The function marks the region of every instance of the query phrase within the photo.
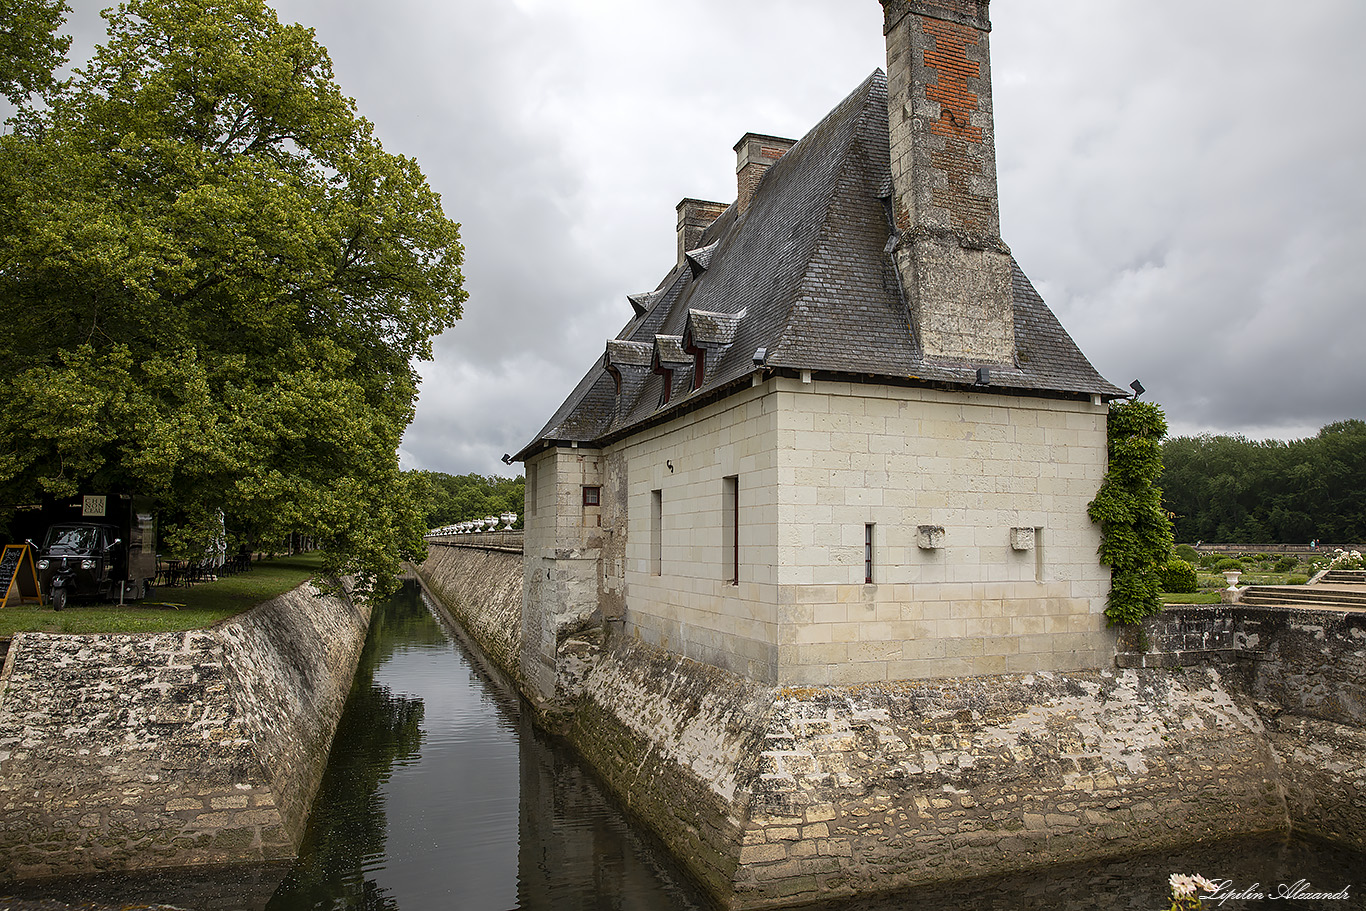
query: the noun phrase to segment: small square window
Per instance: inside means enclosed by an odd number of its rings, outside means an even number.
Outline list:
[[[596,506],[600,505],[600,486],[583,486],[583,506]]]

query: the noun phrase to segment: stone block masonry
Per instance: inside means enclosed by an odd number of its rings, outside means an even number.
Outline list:
[[[1362,850],[1366,849],[1366,708],[1366,614],[1349,610],[1312,610],[1222,605],[1215,607],[1173,607],[1143,623],[1147,650],[1120,653],[1123,664],[1171,667],[1211,664],[1219,665],[1255,703],[1265,723],[1265,735],[1279,759],[1290,820],[1296,829]]]
[[[1289,828],[1276,762],[1255,709],[1212,669],[1177,676],[1165,671],[1105,671],[938,679],[853,687],[769,688],[639,644],[617,642],[593,671],[570,738],[727,908],[760,908],[887,891],[1050,864],[1166,848],[1237,834]]]
[[[1155,620],[1150,640],[1181,652],[1183,661],[1149,667],[965,676],[939,676],[852,685],[782,686],[689,659],[628,635],[609,636],[601,651],[585,656],[581,693],[568,709],[565,735],[637,817],[645,822],[724,908],[780,907],[840,896],[860,896],[1059,863],[1121,856],[1232,836],[1296,829],[1359,847],[1366,822],[1360,682],[1366,678],[1366,616],[1261,609],[1236,615],[1215,617],[1200,609]],[[453,561],[435,554],[422,569],[433,590],[477,587],[478,560]],[[477,629],[516,612],[520,596],[505,586],[468,602]],[[560,644],[557,662],[578,645],[569,638]],[[464,582],[438,578],[452,572],[471,574]]]
[[[369,608],[300,588],[209,629],[150,635],[58,635],[23,633],[14,638],[0,683],[0,882],[27,877],[292,859],[296,853],[368,628]]]
[[[415,569],[421,581],[500,668],[513,673],[518,669],[521,646],[521,612],[523,581],[522,554],[490,550],[469,546],[433,544],[429,548],[428,559]]]

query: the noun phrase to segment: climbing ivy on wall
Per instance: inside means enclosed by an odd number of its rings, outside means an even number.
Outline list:
[[[1112,567],[1112,581],[1106,612],[1110,624],[1133,624],[1161,610],[1159,591],[1161,572],[1172,549],[1172,528],[1156,483],[1162,473],[1161,441],[1168,430],[1162,408],[1149,402],[1127,401],[1113,404],[1107,419],[1109,468],[1095,499],[1087,506],[1090,519],[1101,524],[1102,542],[1099,551],[1101,562]]]

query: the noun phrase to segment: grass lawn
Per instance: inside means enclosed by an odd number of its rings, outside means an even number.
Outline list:
[[[1163,604],[1217,604],[1221,602],[1220,592],[1216,591],[1208,592],[1186,593],[1161,593],[1160,598]]]
[[[207,627],[294,588],[313,576],[321,566],[321,556],[314,554],[278,557],[253,563],[252,571],[189,587],[158,587],[144,602],[130,602],[121,607],[114,603],[70,602],[61,613],[48,606],[23,605],[0,610],[0,639],[25,630],[64,633],[153,633]]]

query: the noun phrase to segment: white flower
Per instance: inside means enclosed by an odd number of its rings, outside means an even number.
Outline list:
[[[1213,893],[1218,891],[1218,886],[1213,882],[1197,873],[1193,878],[1196,886],[1206,892]]]
[[[1179,898],[1190,898],[1195,896],[1196,882],[1192,876],[1173,873],[1169,878],[1169,883],[1171,891],[1174,897]]]

